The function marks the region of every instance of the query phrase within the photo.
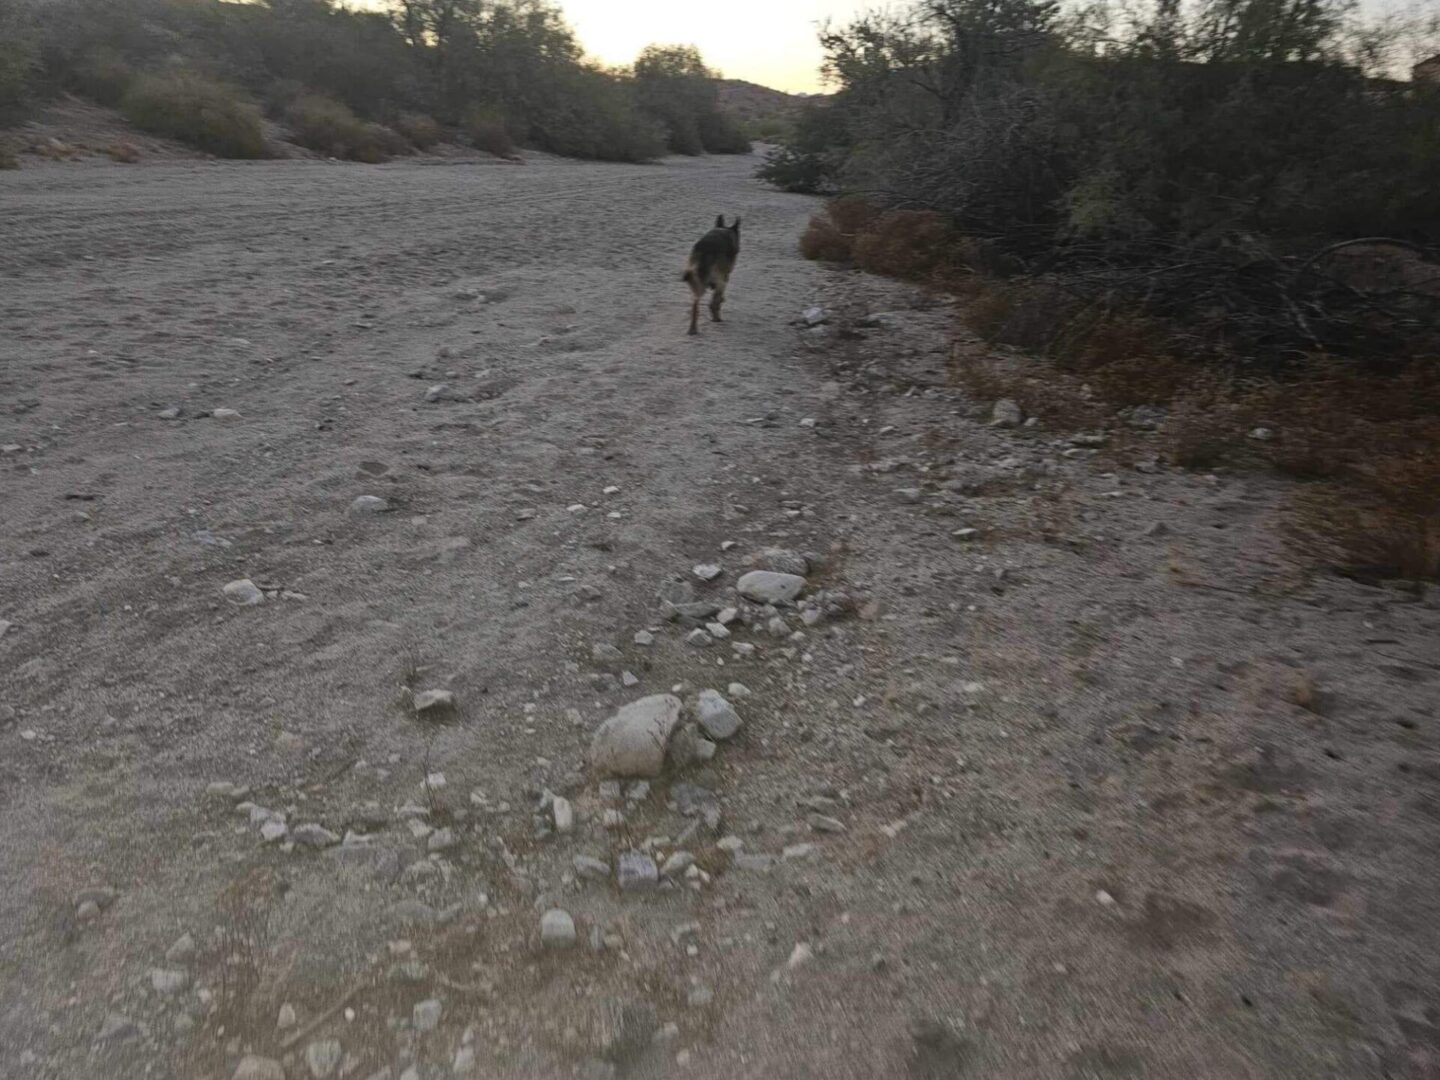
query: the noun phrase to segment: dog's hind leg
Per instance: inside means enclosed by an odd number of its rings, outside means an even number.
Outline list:
[[[692,302],[688,334],[693,335],[698,334],[698,313],[700,301],[700,295],[697,293],[692,293]]]
[[[721,310],[725,297],[725,284],[718,284],[714,288],[709,305],[712,321],[721,322]]]

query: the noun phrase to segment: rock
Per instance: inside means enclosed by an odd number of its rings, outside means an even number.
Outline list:
[[[723,572],[723,568],[716,564],[705,563],[694,566],[692,572],[696,578],[704,582],[709,582],[713,581],[721,576]]]
[[[418,1003],[412,1009],[412,1021],[416,1029],[420,1031],[427,1031],[434,1030],[438,1025],[443,1013],[443,1005],[439,1000],[429,999]]]
[[[733,857],[735,869],[761,873],[769,872],[773,867],[775,861],[773,855],[756,853],[747,853],[742,851],[736,853]]]
[[[731,637],[731,631],[723,624],[718,621],[707,623],[704,629],[710,636],[713,640],[724,640]]]
[[[1274,439],[1274,433],[1272,429],[1264,427],[1256,427],[1248,432],[1247,438],[1256,441],[1268,442]]]
[[[232,1080],[285,1080],[285,1070],[279,1061],[254,1055],[247,1055],[240,1062],[233,1075]]]
[[[970,541],[976,539],[979,535],[979,530],[972,527],[964,527],[953,531],[951,535],[954,539],[962,541]]]
[[[123,1043],[138,1037],[143,1033],[140,1026],[128,1016],[117,1012],[111,1012],[106,1015],[97,1037],[98,1041],[110,1043]]]
[[[180,408],[172,406],[162,410],[157,414],[158,418],[165,420],[171,420],[178,419],[180,415]]]
[[[653,644],[654,640],[654,635],[647,631],[642,630],[635,633],[632,640],[637,646],[647,647]]]
[[[419,692],[413,696],[413,708],[417,714],[426,713],[437,714],[454,709],[456,700],[453,692],[443,689],[432,689]]]
[[[82,922],[88,922],[100,916],[101,910],[99,906],[92,901],[87,900],[78,905],[76,909],[76,917]]]
[[[602,775],[618,777],[658,777],[663,767],[667,746],[681,715],[681,701],[672,694],[644,697],[621,708],[598,728],[592,739],[590,753],[591,765]]]
[[[639,677],[629,670],[626,670],[621,673],[621,685],[626,688],[632,688],[638,685],[640,681]]]
[[[284,838],[288,833],[288,826],[282,819],[272,818],[262,823],[260,830],[262,841],[266,843],[274,843]]]
[[[265,599],[265,595],[250,579],[246,578],[233,581],[224,586],[222,591],[229,601],[237,606],[251,606],[261,604]]]
[[[297,1024],[298,1020],[296,1011],[292,1004],[284,1002],[278,1011],[276,1028],[283,1031],[293,1027]]]
[[[813,958],[813,950],[808,943],[801,942],[796,944],[786,963],[787,969],[794,970],[810,962]]]
[[[593,880],[600,879],[608,879],[610,875],[610,868],[609,864],[600,859],[585,855],[576,855],[571,862],[577,877]]]
[[[167,996],[171,996],[184,990],[189,984],[190,978],[187,972],[180,970],[156,968],[150,971],[150,981],[153,989],[156,993]]]
[[[433,853],[443,852],[455,846],[457,840],[451,828],[445,827],[436,830],[429,835],[426,842],[427,851]]]
[[[349,510],[350,514],[356,516],[372,515],[387,512],[391,509],[390,504],[383,498],[371,495],[362,495],[354,499],[350,505]]]
[[[343,1048],[341,1043],[334,1039],[313,1041],[306,1047],[304,1057],[311,1076],[316,1080],[325,1080],[334,1074],[339,1067],[343,1056]]]
[[[750,558],[751,563],[758,569],[803,577],[807,575],[812,568],[806,556],[790,549],[770,547],[762,550]]]
[[[242,418],[240,413],[236,409],[222,407],[212,410],[210,414],[212,418],[219,420],[234,420]]]
[[[192,935],[187,932],[182,934],[166,951],[166,960],[172,963],[185,963],[194,956],[196,949],[196,944]]]
[[[838,819],[813,812],[808,818],[811,828],[817,832],[830,833],[838,833],[846,831],[846,826]]]
[[[740,729],[741,721],[731,704],[718,691],[711,689],[704,689],[698,696],[696,710],[699,726],[710,739],[720,741],[733,737]]]
[[[601,663],[614,663],[623,659],[623,655],[620,649],[608,643],[594,643],[591,648],[591,660]]]
[[[566,911],[559,909],[550,909],[541,918],[541,940],[544,947],[550,949],[571,949],[577,942],[576,928],[572,916]]]
[[[108,909],[119,897],[118,891],[108,887],[93,887],[79,891],[74,898],[74,903],[77,908],[88,903],[93,905],[99,910]]]
[[[449,400],[451,392],[448,384],[442,384],[431,385],[426,391],[424,395],[425,402],[430,403],[434,403]]]
[[[703,985],[697,985],[691,987],[687,993],[687,1005],[691,1008],[701,1008],[710,1004],[714,999],[714,993],[712,989]]]
[[[1009,399],[1001,399],[993,406],[991,418],[991,425],[1000,428],[1014,428],[1020,426],[1024,419],[1023,411],[1017,403]]]
[[[790,601],[800,595],[806,584],[805,578],[799,575],[762,570],[749,571],[738,580],[737,587],[740,595],[752,601],[763,604],[772,604]]]
[[[669,878],[676,877],[685,872],[695,861],[693,855],[686,851],[677,851],[668,858],[660,869],[660,875]]]
[[[617,882],[622,891],[638,891],[652,889],[658,882],[658,869],[653,858],[642,852],[632,850],[622,853],[619,857],[617,865]]]
[[[829,318],[829,314],[823,307],[813,306],[803,312],[801,318],[803,323],[808,327],[813,327],[821,325],[827,322]]]
[[[313,848],[325,848],[340,843],[341,837],[337,834],[316,823],[305,823],[291,830],[291,838],[297,843]]]
[[[787,861],[804,859],[809,857],[816,851],[816,846],[811,843],[800,843],[784,847],[782,854],[782,858]]]
[[[562,797],[555,797],[551,808],[556,832],[564,836],[574,831],[574,814],[573,807],[569,800]]]

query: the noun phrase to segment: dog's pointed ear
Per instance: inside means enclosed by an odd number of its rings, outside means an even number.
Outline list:
[[[734,232],[738,233],[740,229],[741,219],[737,216],[731,228]]]
[[[725,228],[724,215],[722,214],[717,215],[715,227],[718,228]]]

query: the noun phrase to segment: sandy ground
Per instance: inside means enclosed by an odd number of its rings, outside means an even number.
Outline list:
[[[908,288],[800,261],[794,242],[813,204],[759,186],[747,158],[610,167],[536,159],[525,165],[399,163],[372,169],[315,162],[52,165],[0,175],[0,710],[0,1077],[12,1078],[405,1077],[1419,1078],[1440,1076],[1440,607],[1433,598],[1311,574],[1287,555],[1277,525],[1289,489],[1266,476],[1185,474],[1156,463],[1148,431],[996,430],[950,378],[951,314]],[[729,694],[745,725],[715,756],[613,800],[585,768],[590,733],[623,702],[676,687],[688,706],[706,686]],[[768,546],[814,555],[809,584],[857,610],[760,612],[746,605],[729,638],[700,646],[659,601],[672,580],[724,606],[751,557]],[[689,244],[721,212],[744,215],[743,247],[725,322],[689,339],[679,269]],[[695,855],[696,875],[646,892],[576,876],[576,855],[613,861],[628,848]],[[539,914],[557,907],[574,916],[577,947],[542,950]],[[457,714],[434,722],[412,714],[407,690],[451,689]],[[221,588],[247,577],[269,596],[237,607]],[[573,832],[551,832],[554,794],[574,804]],[[265,811],[286,817],[287,836],[264,842]],[[831,315],[815,330],[795,323],[815,303]],[[351,512],[366,494],[387,500],[387,513]],[[690,568],[712,561],[724,574],[704,585]]]

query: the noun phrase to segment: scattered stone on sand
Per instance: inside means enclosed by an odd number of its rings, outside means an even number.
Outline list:
[[[804,324],[808,327],[812,327],[821,325],[827,322],[829,318],[829,314],[823,307],[817,306],[813,306],[804,310],[801,317]]]
[[[593,643],[591,649],[591,657],[593,661],[601,663],[610,663],[617,662],[623,659],[623,655],[620,649],[610,643]]]
[[[622,707],[599,727],[592,738],[590,753],[591,765],[602,775],[616,777],[658,777],[663,767],[668,742],[680,718],[681,702],[675,695],[664,694],[645,697]]]
[[[801,594],[806,584],[805,578],[800,575],[763,570],[755,570],[747,573],[741,577],[737,583],[737,588],[741,596],[758,603],[770,604],[790,601]]]
[[[566,835],[573,832],[575,823],[573,806],[568,799],[556,796],[551,807],[556,832],[562,835]]]
[[[846,831],[846,825],[837,818],[817,813],[811,813],[808,819],[811,828],[817,832],[830,833],[838,833]]]
[[[451,400],[451,390],[448,384],[441,383],[430,386],[425,392],[424,397],[425,402],[430,403],[434,403]]]
[[[176,964],[184,963],[192,959],[196,951],[196,944],[192,935],[186,932],[176,939],[167,950],[165,955],[168,962]]]
[[[253,606],[264,602],[266,595],[250,579],[244,578],[233,581],[224,586],[222,591],[229,601],[237,606]]]
[[[970,541],[976,539],[979,535],[979,530],[972,527],[963,527],[952,531],[951,535],[954,539],[962,541]]]
[[[443,852],[455,846],[457,839],[452,829],[445,827],[436,830],[427,837],[426,846],[427,851],[433,853]]]
[[[239,1063],[231,1080],[286,1080],[284,1068],[278,1060],[248,1054]]]
[[[560,909],[550,909],[541,918],[541,940],[544,947],[550,949],[567,949],[576,945],[577,935],[574,920],[568,912]]]
[[[151,969],[149,975],[152,988],[156,993],[167,996],[171,996],[184,990],[189,984],[190,978],[188,973],[182,970],[174,969],[157,969]]]
[[[723,572],[723,568],[717,564],[709,563],[703,563],[695,565],[692,571],[695,577],[704,582],[709,582],[713,581],[721,576]]]
[[[704,628],[695,628],[686,638],[687,643],[699,647],[704,647],[712,644],[714,640],[710,634]]]
[[[636,631],[633,637],[634,644],[644,647],[652,645],[655,639],[653,634],[646,630]]]
[[[696,712],[699,726],[711,740],[722,741],[733,737],[738,731],[741,725],[741,720],[731,704],[715,689],[705,689],[700,692],[697,699]]]
[[[272,818],[263,822],[260,829],[262,841],[266,843],[275,843],[285,838],[289,831],[285,821],[277,818]]]
[[[231,420],[242,419],[241,415],[236,409],[221,407],[212,410],[210,414],[212,418],[219,420]]]
[[[731,637],[731,631],[723,624],[718,621],[707,623],[704,629],[714,640],[724,640]]]
[[[328,1080],[340,1066],[343,1056],[343,1048],[341,1043],[333,1038],[312,1042],[306,1046],[304,1057],[311,1076],[316,1080]]]
[[[632,671],[626,670],[621,672],[621,685],[626,688],[632,688],[640,684],[640,679]]]
[[[332,846],[340,843],[342,837],[317,823],[304,823],[291,830],[291,838],[297,843],[313,848],[323,848]]]
[[[727,691],[730,697],[741,699],[751,696],[751,691],[745,684],[738,682],[732,682],[728,684]]]
[[[413,706],[416,713],[438,713],[455,709],[455,697],[452,691],[441,689],[430,689],[415,694],[413,700]]]
[[[162,410],[157,414],[158,418],[165,420],[172,420],[180,418],[180,408],[171,406]]]
[[[651,889],[658,883],[659,873],[654,859],[645,853],[638,851],[627,851],[620,854],[617,865],[617,883],[622,891],[639,891]]]
[[[585,855],[576,855],[572,861],[573,869],[578,877],[591,880],[600,879],[608,879],[611,873],[609,864],[600,859]]]
[[[412,1011],[412,1021],[416,1029],[423,1032],[433,1030],[437,1027],[443,1014],[443,1005],[438,999],[427,999],[416,1004]]]
[[[297,1014],[293,1005],[287,1002],[281,1005],[278,1011],[276,1027],[280,1030],[286,1030],[295,1026],[298,1022]]]
[[[387,500],[378,496],[368,495],[363,495],[355,498],[350,505],[349,511],[352,515],[359,516],[377,514],[389,511],[391,507]]]
[[[693,855],[687,851],[676,851],[668,858],[660,869],[661,876],[669,878],[677,877],[685,872],[695,861]]]
[[[998,428],[1014,428],[1020,426],[1025,418],[1023,412],[1017,403],[1009,399],[1000,399],[993,406],[991,416],[991,425]]]
[[[767,547],[754,554],[749,560],[756,569],[804,577],[813,569],[808,558],[803,554],[787,548]]]
[[[106,1015],[97,1036],[97,1041],[111,1043],[118,1043],[127,1042],[142,1035],[141,1027],[127,1015],[116,1012],[111,1012]]]

